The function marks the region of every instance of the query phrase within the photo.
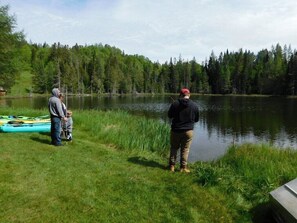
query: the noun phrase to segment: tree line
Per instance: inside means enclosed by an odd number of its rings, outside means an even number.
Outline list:
[[[16,21],[15,21],[14,17],[8,15],[8,6],[0,6],[0,87],[2,87],[9,90],[14,84],[17,76],[23,68],[27,66],[22,62],[24,61],[21,55],[22,47],[27,44],[25,40],[22,32],[14,32],[15,25]]]
[[[8,14],[8,6],[1,6],[0,11],[0,85],[8,90],[12,87],[18,75],[25,70],[29,70],[33,75],[33,92],[38,93],[49,93],[54,86],[58,87],[69,93],[78,94],[95,94],[108,93],[115,94],[138,93],[177,93],[183,87],[189,88],[193,93],[212,94],[258,94],[281,95],[297,95],[297,50],[292,50],[290,45],[281,46],[277,44],[269,49],[263,49],[256,54],[250,51],[240,49],[236,52],[224,51],[217,56],[212,52],[208,59],[200,64],[194,59],[185,61],[181,56],[177,58],[172,58],[164,63],[154,62],[141,55],[129,55],[115,47],[101,44],[87,45],[78,45],[70,46],[57,43],[51,45],[30,43],[26,42],[22,32],[14,32],[16,22],[14,18]]]

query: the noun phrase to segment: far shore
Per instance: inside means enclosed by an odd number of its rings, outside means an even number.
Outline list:
[[[136,97],[153,96],[159,96],[174,95],[178,95],[178,93],[127,93],[123,94],[117,93],[110,93],[90,94],[89,93],[79,94],[67,93],[66,95],[70,97],[121,97],[132,96]],[[224,97],[224,96],[231,97],[276,97],[293,98],[297,98],[297,96],[295,95],[271,95],[251,94],[209,94],[195,93],[191,93],[191,95],[199,96],[203,96]],[[50,97],[51,95],[50,93],[42,94],[38,94],[34,93],[30,94],[22,94],[24,95],[18,94],[12,94],[14,95],[7,93],[9,94],[4,95],[0,95],[0,98],[5,98],[9,99],[14,98],[22,98],[47,97],[45,96]]]

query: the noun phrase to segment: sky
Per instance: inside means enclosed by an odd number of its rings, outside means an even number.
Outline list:
[[[46,41],[49,45],[59,42],[64,45],[72,46],[76,44],[85,45],[100,44],[114,46],[131,55],[142,55],[154,62],[164,63],[172,58],[181,58],[186,61],[195,58],[199,64],[208,59],[212,52],[217,56],[222,52],[236,52],[240,49],[249,50],[256,53],[263,49],[270,49],[277,44],[291,46],[292,50],[297,49],[297,0],[156,0],[25,0],[0,0],[0,5],[10,5],[9,14],[15,16],[17,27],[16,31],[23,31],[28,42],[44,44]]]

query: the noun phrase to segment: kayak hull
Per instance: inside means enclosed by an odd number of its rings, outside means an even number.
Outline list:
[[[4,124],[0,126],[0,132],[12,133],[23,132],[50,132],[51,128],[51,123],[35,123],[33,124]]]

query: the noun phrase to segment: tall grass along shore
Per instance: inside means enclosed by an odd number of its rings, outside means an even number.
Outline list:
[[[169,125],[145,118],[133,116],[121,111],[77,111],[73,112],[74,126],[74,141],[63,147],[51,147],[49,134],[33,133],[0,133],[0,222],[192,222],[263,222],[271,217],[268,192],[297,177],[297,153],[293,150],[274,149],[267,145],[256,145],[248,144],[231,147],[226,155],[217,161],[209,162],[197,162],[190,165],[192,174],[172,173],[165,169],[169,150]],[[2,115],[16,115],[37,116],[47,114],[47,110],[14,109],[6,108],[1,110]]]

